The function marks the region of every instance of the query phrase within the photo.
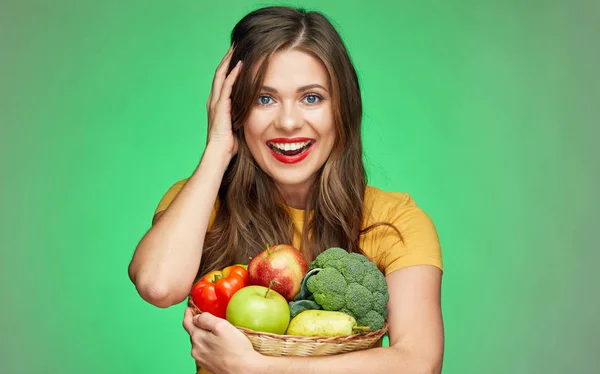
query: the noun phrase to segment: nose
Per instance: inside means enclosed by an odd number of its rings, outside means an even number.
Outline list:
[[[274,127],[284,132],[293,132],[298,129],[302,127],[303,123],[303,119],[302,115],[301,110],[294,105],[281,105],[278,113],[275,119],[274,123]]]

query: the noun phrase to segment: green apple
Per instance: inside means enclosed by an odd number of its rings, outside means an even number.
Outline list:
[[[267,287],[254,285],[245,287],[239,290],[233,295],[228,304],[226,312],[226,319],[235,326],[247,328],[255,331],[272,333],[277,334],[284,334],[287,329],[290,319],[290,312],[288,302],[282,295]]]

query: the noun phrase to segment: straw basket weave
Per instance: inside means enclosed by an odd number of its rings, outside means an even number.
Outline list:
[[[382,329],[373,332],[363,333],[359,333],[347,336],[329,337],[307,337],[275,334],[255,331],[240,327],[236,327],[248,337],[256,351],[262,354],[270,356],[324,356],[331,355],[353,351],[368,349],[377,345],[387,331],[388,327],[387,323]],[[193,302],[191,297],[188,297],[188,304],[191,308],[194,315],[202,313]]]

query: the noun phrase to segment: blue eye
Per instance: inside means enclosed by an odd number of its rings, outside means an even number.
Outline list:
[[[307,102],[310,104],[314,104],[315,103],[322,98],[318,95],[314,94],[310,94],[305,97]]]
[[[270,104],[271,97],[262,95],[263,96],[259,96],[258,100],[261,105],[266,105]]]

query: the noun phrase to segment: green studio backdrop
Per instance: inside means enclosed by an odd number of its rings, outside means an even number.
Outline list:
[[[356,2],[325,0],[286,3],[323,11],[334,22],[345,39],[360,77],[365,106],[364,127],[365,160],[371,184],[386,190],[407,191],[434,220],[442,243],[445,266],[443,301],[446,335],[444,374],[497,373],[598,373],[598,247],[597,243],[599,99],[599,4],[594,2],[524,1],[399,1]],[[139,298],[126,273],[135,246],[149,227],[156,204],[171,184],[190,175],[202,155],[206,131],[205,103],[215,67],[227,49],[230,30],[245,13],[267,2],[240,1],[1,1],[0,9],[2,220],[2,343],[0,372],[9,374],[192,373],[189,339],[181,325],[185,304],[161,310]]]

